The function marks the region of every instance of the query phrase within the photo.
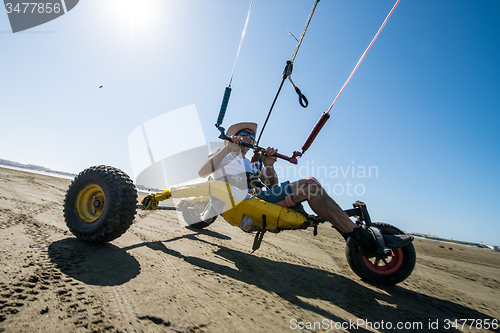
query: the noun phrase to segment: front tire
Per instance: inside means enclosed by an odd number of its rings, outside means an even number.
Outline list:
[[[101,165],[88,168],[75,177],[68,189],[64,203],[64,217],[69,230],[80,240],[91,243],[103,243],[111,241],[119,237],[129,228],[133,221],[136,213],[137,193],[132,181],[127,174],[116,168]]]
[[[402,248],[394,249],[391,251],[391,255],[384,257],[375,256],[370,258],[363,256],[357,245],[353,240],[349,238],[346,245],[346,257],[349,265],[356,275],[365,280],[376,283],[386,285],[393,285],[401,282],[407,278],[413,271],[416,261],[416,253],[412,243]],[[372,223],[384,234],[388,235],[405,234],[399,229],[391,225],[383,223]]]

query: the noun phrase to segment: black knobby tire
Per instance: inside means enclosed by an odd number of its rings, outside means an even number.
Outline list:
[[[103,243],[111,241],[124,234],[133,222],[136,213],[137,193],[134,184],[127,174],[116,168],[101,165],[91,167],[78,174],[68,188],[64,203],[64,217],[69,230],[79,239],[91,243]]]
[[[353,240],[349,238],[346,245],[346,257],[349,265],[355,274],[365,280],[376,283],[386,285],[393,285],[401,282],[407,278],[413,271],[416,261],[416,253],[412,243],[402,248],[393,250],[391,255],[382,259],[376,257],[368,258],[362,255],[357,245]],[[382,233],[387,235],[404,234],[404,232],[392,225],[384,223],[373,223]]]
[[[217,216],[215,216],[206,220],[202,220],[200,216],[205,207],[207,203],[205,202],[196,202],[193,209],[189,209],[182,211],[182,215],[189,228],[202,229],[207,227],[212,224],[216,220]]]

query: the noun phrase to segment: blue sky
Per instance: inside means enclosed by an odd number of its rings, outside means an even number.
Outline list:
[[[357,199],[365,201],[374,220],[395,224],[405,230],[470,241],[500,244],[500,226],[496,211],[500,197],[499,103],[500,81],[500,2],[493,0],[464,1],[454,0],[402,0],[379,37],[333,108],[330,120],[295,169],[281,160],[277,166],[282,172],[282,180],[293,180],[326,168],[330,173],[318,177],[342,207],[347,208]],[[214,141],[218,134],[214,126],[225,87],[228,83],[250,1],[152,0],[82,0],[73,10],[53,21],[20,33],[12,34],[6,13],[0,13],[0,94],[2,102],[0,128],[0,158],[76,173],[92,165],[108,164],[132,173],[128,151],[128,136],[139,125],[166,112],[195,104],[206,136]],[[294,64],[293,79],[311,102],[307,109],[300,108],[291,85],[286,81],[260,145],[276,147],[286,155],[299,149],[322,112],[326,111],[395,2],[387,0],[321,0]],[[296,43],[287,31],[299,36],[314,1],[300,0],[255,1],[232,85],[233,91],[224,125],[243,120],[263,123],[280,82],[285,62],[291,57]],[[165,132],[165,141],[173,144],[183,138],[172,138]],[[371,168],[376,171],[369,177],[357,172]]]

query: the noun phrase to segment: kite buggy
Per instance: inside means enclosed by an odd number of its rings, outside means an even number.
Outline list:
[[[76,237],[85,242],[96,243],[110,242],[125,233],[134,221],[137,210],[179,210],[190,228],[201,229],[208,227],[220,216],[231,225],[238,226],[246,232],[256,232],[252,250],[258,249],[266,232],[278,233],[287,230],[312,228],[315,236],[320,223],[329,222],[315,215],[309,215],[300,204],[288,207],[264,201],[224,180],[211,180],[193,184],[175,186],[162,192],[149,194],[138,205],[136,188],[129,176],[117,168],[102,165],[88,168],[77,175],[69,187],[64,201],[64,215],[67,226]],[[341,232],[346,241],[346,258],[352,270],[361,278],[371,282],[387,285],[393,285],[406,279],[413,271],[417,259],[413,243],[397,248],[389,248],[384,241],[384,235],[406,235],[403,231],[394,226],[384,223],[372,222],[365,204],[357,200],[351,209],[343,210],[347,215],[354,218],[357,225],[371,233],[377,246],[376,253],[368,255],[362,253],[355,240]],[[399,2],[398,0],[363,55],[327,112],[323,113],[303,145],[301,152],[295,150],[290,157],[275,152],[274,156],[295,164],[311,145],[329,118],[329,113],[338,97],[350,79]],[[319,0],[315,0],[314,5],[292,56],[285,68],[282,81],[256,144],[243,143],[246,147],[254,150],[256,156],[265,149],[258,144],[285,79],[289,79],[299,97],[299,101],[302,107],[307,107],[308,103],[307,99],[291,79],[293,62]],[[231,91],[231,81],[225,91],[221,108],[215,125],[220,132],[219,138],[228,141],[233,141],[222,126]],[[222,203],[224,210],[206,217],[205,213],[213,200]],[[176,206],[160,206],[160,202],[171,198],[180,200]],[[251,221],[251,228],[242,227],[245,221]],[[244,30],[247,26],[249,14]]]
[[[242,191],[226,182],[215,180],[189,185],[173,187],[160,193],[147,196],[149,202],[137,205],[137,192],[132,180],[123,172],[118,169],[107,166],[95,166],[85,170],[75,177],[67,192],[64,205],[64,216],[68,227],[73,234],[82,241],[93,243],[103,243],[112,241],[126,232],[133,222],[137,209],[146,209],[145,204],[151,209],[181,210],[184,218],[191,228],[200,229],[207,227],[215,221],[217,216],[204,221],[198,219],[212,196],[225,202],[227,206],[233,207],[222,214],[223,219],[233,226],[239,226],[244,215],[252,219],[256,233],[253,247],[253,251],[259,247],[265,232],[277,233],[288,230],[313,228],[316,235],[318,224],[326,222],[316,216],[309,215],[299,207],[293,209],[266,202],[256,197],[245,200],[237,199]],[[346,257],[351,268],[358,276],[368,281],[388,285],[399,283],[410,275],[415,265],[416,255],[413,243],[399,249],[389,249],[381,246],[376,255],[370,258],[363,256],[355,242],[348,237],[346,244]],[[389,224],[371,222],[365,203],[357,201],[353,204],[353,208],[344,211],[350,216],[355,217],[358,225],[389,235],[404,234],[401,230]],[[161,206],[157,203],[170,198],[182,199],[176,207]]]

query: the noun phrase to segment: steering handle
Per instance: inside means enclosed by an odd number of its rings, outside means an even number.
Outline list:
[[[294,151],[291,157],[277,153],[274,154],[274,156],[278,157],[278,158],[286,160],[293,164],[298,164],[298,160],[297,158],[302,156],[302,153],[297,151]]]
[[[298,160],[297,158],[302,156],[302,152],[294,151],[291,157],[278,153],[276,153],[272,156],[276,156],[276,157],[287,161],[293,164],[298,164]],[[221,133],[218,138],[231,142],[233,142],[231,138],[225,134],[225,130],[223,127],[219,126],[218,128]],[[246,142],[243,142],[239,144],[241,145],[258,151],[264,151],[265,149],[256,145],[253,145]]]

